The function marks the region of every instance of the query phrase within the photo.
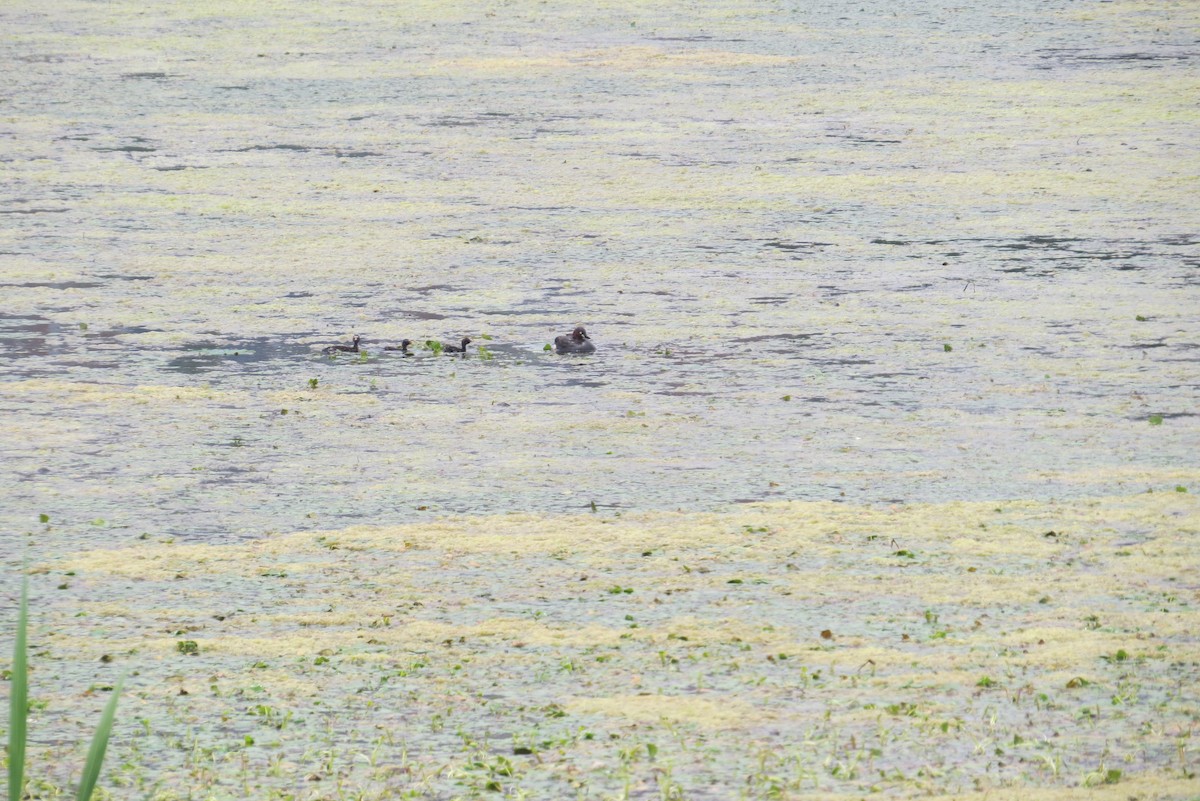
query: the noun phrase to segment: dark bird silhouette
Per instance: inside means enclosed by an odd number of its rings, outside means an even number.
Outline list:
[[[340,352],[348,352],[355,353],[359,352],[360,335],[355,335],[353,338],[353,343],[351,346],[341,345],[332,345],[323,349],[323,353],[330,354],[334,354]]]
[[[595,352],[596,348],[583,326],[577,326],[570,335],[561,335],[555,338],[555,349],[558,354],[589,354]]]

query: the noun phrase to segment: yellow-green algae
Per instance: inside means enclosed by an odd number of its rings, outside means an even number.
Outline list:
[[[40,561],[35,688],[56,709],[88,708],[46,674],[78,675],[103,656],[140,674],[125,714],[152,726],[133,740],[168,798],[174,779],[189,773],[220,798],[239,759],[249,766],[252,797],[271,797],[269,765],[279,758],[331,782],[321,752],[338,762],[337,781],[381,797],[412,787],[413,768],[394,772],[421,753],[437,760],[429,792],[445,792],[480,759],[506,755],[515,764],[504,784],[549,793],[564,769],[584,786],[606,787],[619,776],[651,786],[662,769],[695,779],[707,769],[767,794],[771,780],[796,797],[854,798],[874,787],[903,795],[965,796],[985,787],[990,797],[1075,799],[1079,783],[1103,799],[1105,777],[1141,798],[1187,798],[1197,761],[1195,684],[1200,663],[1194,541],[1200,533],[1200,503],[1190,494],[1169,492],[1056,502],[1009,501],[869,507],[827,503],[752,504],[731,512],[557,516],[509,514],[272,535],[242,544],[217,546],[137,539]],[[225,768],[201,776],[194,751],[156,750],[178,737],[188,737]],[[79,589],[80,602],[59,602],[47,585],[65,575]],[[127,762],[110,770],[113,782],[137,784],[140,769]],[[541,755],[525,762],[510,753],[515,744]],[[179,653],[183,639],[197,643],[198,657]]]

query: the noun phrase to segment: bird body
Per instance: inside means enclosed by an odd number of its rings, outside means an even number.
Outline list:
[[[413,355],[408,349],[411,344],[411,340],[407,339],[404,339],[399,346],[386,346],[383,350],[390,351],[400,351],[405,356],[409,356]]]
[[[583,326],[577,326],[570,335],[561,335],[555,338],[555,349],[558,354],[589,354],[595,352],[595,345],[591,341]]]
[[[467,346],[473,340],[464,337],[461,341],[461,345],[455,346],[457,345],[442,344],[442,353],[461,353],[465,354]]]
[[[330,354],[335,354],[339,352],[348,352],[355,353],[359,352],[360,335],[355,335],[353,338],[353,343],[351,346],[341,345],[332,345],[323,349],[323,353]]]

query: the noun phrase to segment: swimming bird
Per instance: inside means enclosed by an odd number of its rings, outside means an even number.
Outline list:
[[[583,326],[577,326],[570,336],[562,335],[556,337],[554,343],[557,354],[587,354],[595,352],[595,346],[591,341]]]
[[[472,340],[469,338],[464,337],[461,341],[461,345],[459,346],[444,344],[442,346],[442,353],[461,353],[465,354],[467,346]]]
[[[355,335],[353,338],[353,343],[351,346],[341,345],[332,345],[323,349],[323,353],[330,354],[334,354],[340,352],[348,352],[355,353],[359,352],[360,335]]]
[[[383,350],[390,351],[400,351],[405,356],[411,356],[413,355],[408,349],[412,342],[408,339],[404,339],[399,346],[386,346]]]

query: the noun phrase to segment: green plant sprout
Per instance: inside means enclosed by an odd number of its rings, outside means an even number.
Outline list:
[[[28,578],[24,576],[18,618],[11,675],[10,713],[8,752],[8,801],[20,801],[23,796],[25,759],[29,705],[28,700],[28,668],[26,651],[28,608]],[[90,801],[104,760],[119,697],[124,681],[123,676],[113,688],[111,697],[106,705],[90,747],[78,788],[77,801]]]

